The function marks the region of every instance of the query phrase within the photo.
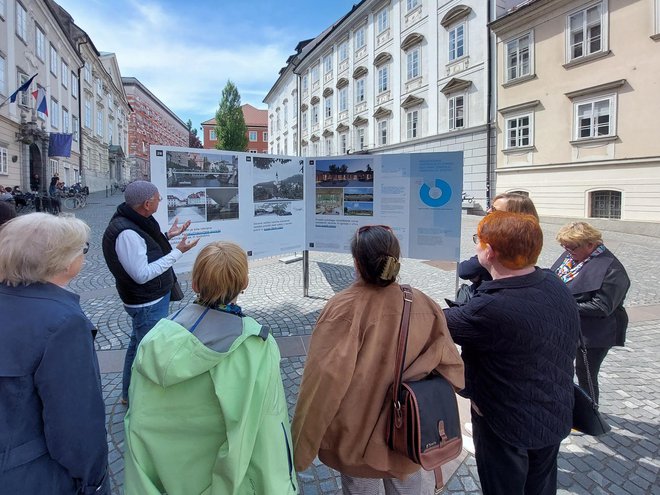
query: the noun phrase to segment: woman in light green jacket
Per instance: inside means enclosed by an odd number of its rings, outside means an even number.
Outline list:
[[[234,243],[216,242],[208,245],[198,255],[193,268],[192,287],[198,295],[197,301],[158,323],[140,344],[134,364],[129,397],[130,407],[126,416],[125,495],[192,495],[299,494],[292,460],[289,421],[279,365],[280,356],[277,344],[266,328],[244,314],[235,303],[239,293],[248,285],[248,264],[245,252]]]

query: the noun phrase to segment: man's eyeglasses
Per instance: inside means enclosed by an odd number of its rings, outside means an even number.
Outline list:
[[[85,247],[83,247],[83,250],[82,252],[85,256],[89,251],[89,246],[90,248],[89,242],[87,242],[85,243]]]

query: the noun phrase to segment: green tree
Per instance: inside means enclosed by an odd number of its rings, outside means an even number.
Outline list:
[[[197,129],[193,127],[192,121],[189,119],[186,124],[186,128],[188,129],[189,135],[189,148],[204,148],[199,138]]]
[[[235,85],[229,80],[222,92],[219,108],[216,113],[216,131],[218,140],[215,148],[231,151],[246,151],[248,143],[247,130],[241,106],[240,95]]]

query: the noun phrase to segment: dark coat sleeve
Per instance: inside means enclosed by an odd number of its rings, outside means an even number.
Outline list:
[[[469,280],[477,278],[479,281],[491,279],[489,272],[480,264],[476,255],[459,263],[457,270],[458,276],[462,279]]]
[[[41,361],[35,373],[35,384],[43,405],[44,435],[50,456],[67,470],[76,483],[80,494],[104,494],[108,484],[107,475],[107,447],[105,421],[105,408],[102,396],[99,370],[90,329],[90,322],[81,314],[71,314],[52,325],[54,329],[49,338]]]
[[[602,284],[599,289],[591,293],[589,299],[583,301],[581,296],[577,297],[579,312],[581,316],[596,317],[600,317],[604,318],[608,317],[622,304],[625,297],[630,286],[630,282],[626,272],[621,263],[616,260],[610,266],[605,275]]]
[[[493,334],[492,329],[488,328],[487,321],[484,317],[480,315],[480,310],[489,303],[488,298],[480,295],[477,295],[464,305],[448,308],[443,310],[447,321],[447,325],[454,342],[462,346],[468,345],[475,349],[488,349],[492,347],[493,343]]]

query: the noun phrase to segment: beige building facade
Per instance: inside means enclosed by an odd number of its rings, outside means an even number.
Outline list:
[[[660,0],[532,0],[490,24],[497,37],[498,90],[496,193],[522,191],[532,198],[541,216],[578,218],[617,219],[634,222],[660,222],[660,141],[654,122],[660,108]]]

